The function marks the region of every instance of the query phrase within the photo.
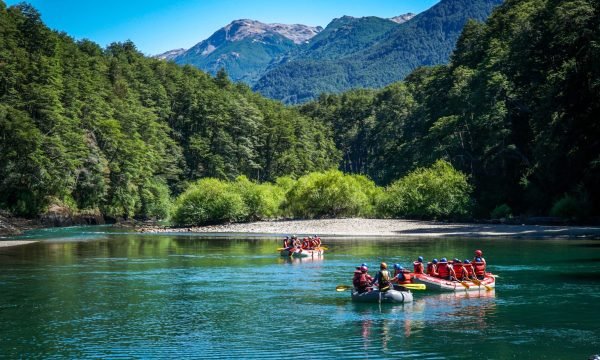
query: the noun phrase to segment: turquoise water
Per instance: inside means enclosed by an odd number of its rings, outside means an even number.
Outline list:
[[[0,358],[307,358],[532,359],[585,359],[600,352],[600,242],[508,239],[323,239],[329,250],[322,260],[282,260],[274,250],[281,245],[277,238],[235,237],[204,237],[189,235],[146,235],[128,234],[110,226],[39,231],[28,236],[43,242],[16,248],[0,248]],[[352,304],[348,292],[335,292],[336,284],[350,284],[354,266],[366,261],[372,268],[382,260],[408,265],[418,254],[427,257],[471,257],[474,248],[482,248],[491,271],[500,275],[496,291],[471,294],[440,294],[414,291],[415,303],[404,305]]]

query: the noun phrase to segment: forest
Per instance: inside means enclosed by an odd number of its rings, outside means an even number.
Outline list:
[[[252,92],[246,85],[231,83],[223,71],[212,77],[194,68],[144,57],[131,42],[114,43],[105,48],[46,28],[35,8],[24,4],[8,7],[0,1],[0,207],[16,215],[37,216],[53,205],[114,217],[164,218],[172,211],[176,223],[189,224],[280,217],[375,216],[430,218],[477,218],[550,215],[586,222],[600,215],[600,0],[506,0],[485,23],[471,21],[464,28],[448,65],[418,68],[402,81],[377,90],[355,90],[339,95],[322,95],[315,101],[292,108]],[[354,190],[358,209],[312,208],[323,201],[329,183]],[[238,208],[229,216],[205,218],[199,204],[208,203],[206,196],[226,196],[226,206]],[[266,204],[247,194],[268,194]],[[351,208],[355,199],[340,197],[339,202]],[[447,198],[457,190],[452,205],[446,206]]]

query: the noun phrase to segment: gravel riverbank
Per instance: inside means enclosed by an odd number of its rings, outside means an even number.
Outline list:
[[[448,236],[467,237],[511,237],[544,238],[595,238],[600,239],[600,227],[565,226],[515,225],[460,223],[451,223],[388,219],[375,219],[351,218],[348,219],[291,220],[257,222],[182,228],[150,226],[141,227],[136,230],[143,233],[246,233],[290,235],[292,234],[303,235],[353,236],[434,237]]]

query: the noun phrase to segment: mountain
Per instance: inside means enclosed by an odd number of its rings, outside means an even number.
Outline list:
[[[182,48],[178,49],[176,49],[167,51],[163,53],[153,56],[151,57],[161,60],[165,60],[169,61],[174,59],[178,56],[184,53],[186,50]]]
[[[328,51],[317,48],[312,51],[300,51],[277,66],[271,66],[266,74],[260,78],[254,86],[255,90],[268,97],[281,100],[287,103],[300,103],[315,98],[322,92],[337,93],[354,88],[378,88],[402,79],[413,70],[420,66],[446,63],[466,22],[470,19],[484,21],[495,7],[503,0],[443,0],[431,8],[398,25],[390,20],[385,20],[392,25],[381,34],[375,31],[369,36],[364,37],[364,22],[369,20],[342,18],[344,22],[344,31],[339,31],[339,21],[334,20],[319,36],[324,37],[329,34],[324,49],[342,50],[338,53],[332,51],[323,56]],[[359,46],[352,46],[353,42],[348,39],[349,34],[358,34],[363,41]],[[319,37],[315,36],[306,46],[314,46]],[[361,31],[351,30],[355,27],[363,29]]]
[[[233,22],[217,31],[209,38],[197,44],[188,50],[181,53],[171,59],[179,64],[191,64],[214,75],[222,68],[226,70],[230,78],[235,81],[241,81],[251,84],[261,76],[271,62],[281,57],[313,37],[321,31],[322,27],[313,27],[297,24],[292,25],[282,24],[265,24],[255,20],[241,19]]]
[[[390,18],[390,20],[395,22],[399,24],[401,24],[413,18],[413,17],[417,15],[413,13],[409,13]]]

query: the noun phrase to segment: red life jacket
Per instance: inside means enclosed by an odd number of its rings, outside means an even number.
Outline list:
[[[453,264],[448,264],[448,277],[452,277],[456,278],[456,273],[453,266],[451,265]]]
[[[485,274],[486,264],[483,262],[474,262],[473,264],[475,275],[480,276],[485,276]]]
[[[468,278],[468,272],[465,268],[464,265],[458,263],[453,265],[456,276],[457,279],[462,280]]]
[[[359,269],[354,272],[353,284],[355,288],[363,290],[370,286],[371,280],[372,282],[372,277],[366,273],[362,273]]]
[[[290,244],[288,239],[284,239],[283,242],[283,247],[286,248],[290,247],[291,244]]]
[[[422,262],[416,261],[414,262],[413,263],[414,273],[419,274],[423,274],[424,272],[424,266]]]
[[[430,262],[429,262],[427,266],[427,275],[432,276],[438,276],[437,267],[437,265]]]
[[[309,247],[309,242],[308,240],[304,240],[302,243],[302,248],[304,249],[308,249]]]
[[[310,240],[309,243],[311,244],[309,244],[311,248],[316,248],[316,240]]]
[[[458,278],[462,272],[462,267],[463,269],[462,263],[453,263],[453,269]]]
[[[465,264],[462,266],[466,269],[467,273],[467,276],[470,277],[474,275],[475,274],[473,266],[470,262],[469,264]]]
[[[438,276],[441,278],[447,278],[449,275],[449,268],[448,263],[444,262],[440,262],[438,265]]]

